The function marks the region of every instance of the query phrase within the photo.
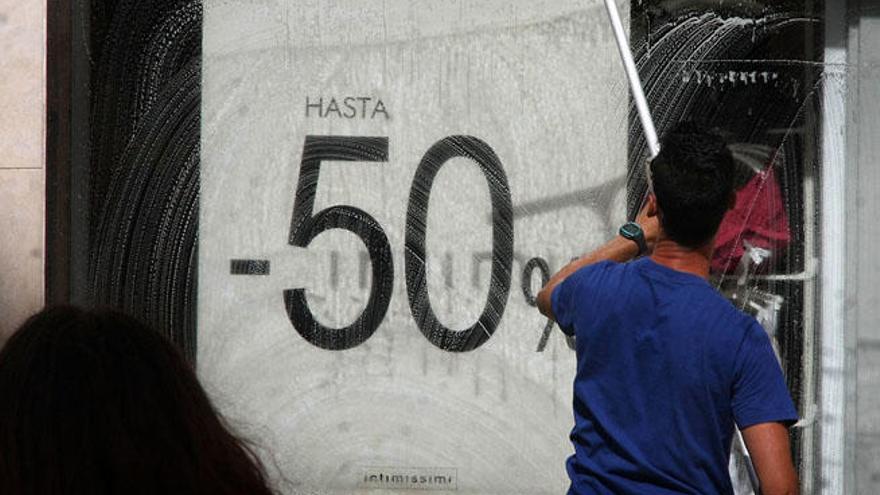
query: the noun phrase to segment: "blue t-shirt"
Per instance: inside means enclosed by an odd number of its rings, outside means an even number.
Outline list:
[[[791,424],[798,418],[768,336],[755,319],[737,310],[702,278],[660,265],[647,258],[628,263],[601,262],[581,269],[555,288],[552,294],[552,309],[562,330],[576,337],[577,369],[574,385],[574,428],[570,436],[576,451],[566,462],[571,484],[569,494],[733,494],[728,465],[734,428],[775,421]]]

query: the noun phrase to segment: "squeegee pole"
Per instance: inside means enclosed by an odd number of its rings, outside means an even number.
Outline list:
[[[606,7],[615,36],[620,54],[646,138],[649,150],[649,158],[653,158],[661,151],[656,130],[639,76],[620,17],[617,7],[614,0],[605,0]]]

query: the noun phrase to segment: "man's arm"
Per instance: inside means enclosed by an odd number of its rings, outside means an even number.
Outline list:
[[[566,265],[550,279],[537,296],[537,304],[540,311],[543,315],[556,321],[556,317],[553,313],[551,299],[553,290],[568,277],[583,267],[602,261],[608,260],[622,263],[629,261],[637,256],[639,249],[636,243],[620,236],[616,237],[594,251],[579,258]],[[638,216],[636,222],[640,224],[644,233],[649,254],[659,235],[660,228],[655,198],[651,194],[645,206]]]
[[[791,457],[790,451],[788,430],[783,424],[774,422],[752,425],[742,430],[743,437],[751,457],[760,482],[760,486],[762,495],[798,495],[798,481]]]
[[[554,288],[572,274],[584,267],[601,261],[608,260],[619,262],[626,262],[637,256],[639,249],[635,242],[618,236],[594,251],[581,257],[568,264],[555,274],[542,289],[537,296],[537,305],[542,314],[556,321],[552,310],[551,297]]]

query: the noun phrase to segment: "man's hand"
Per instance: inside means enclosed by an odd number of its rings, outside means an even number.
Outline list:
[[[658,212],[656,204],[656,200],[653,195],[649,195],[645,204],[637,216],[636,221],[641,227],[643,231],[648,249],[647,254],[651,254],[660,234],[660,226]]]
[[[780,423],[772,422],[750,426],[742,430],[743,437],[751,457],[760,482],[762,495],[798,495],[798,481],[791,457],[790,450],[788,429]]]

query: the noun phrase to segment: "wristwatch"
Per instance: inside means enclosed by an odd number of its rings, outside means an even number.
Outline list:
[[[633,241],[638,245],[639,251],[637,256],[641,256],[645,254],[648,248],[643,230],[639,224],[635,222],[628,222],[619,228],[619,235],[626,239]]]

